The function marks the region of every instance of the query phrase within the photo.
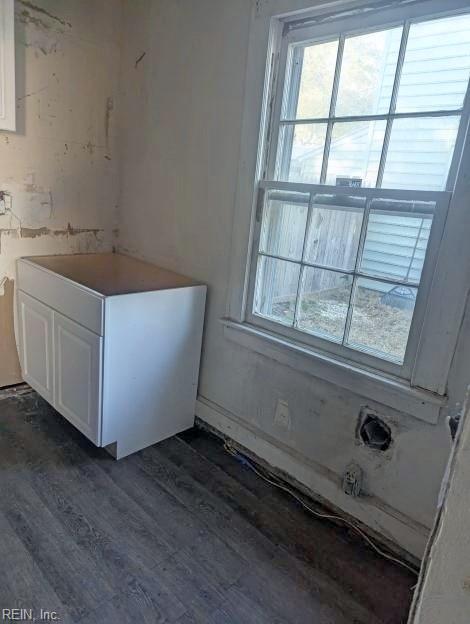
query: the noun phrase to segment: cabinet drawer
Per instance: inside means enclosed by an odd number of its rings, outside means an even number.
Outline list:
[[[19,259],[17,267],[18,271],[18,288],[61,313],[65,316],[79,323],[99,335],[103,335],[103,298],[81,286],[58,275],[41,268],[26,260]]]

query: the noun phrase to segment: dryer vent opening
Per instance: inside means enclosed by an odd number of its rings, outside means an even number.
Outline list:
[[[376,416],[368,415],[364,420],[360,427],[359,434],[360,438],[365,445],[376,450],[385,451],[390,447],[392,441],[391,430],[381,419]]]

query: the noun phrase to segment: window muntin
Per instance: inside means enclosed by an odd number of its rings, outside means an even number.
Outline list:
[[[285,81],[278,86],[277,122],[271,123],[272,135],[262,185],[266,193],[263,211],[257,210],[247,319],[268,329],[361,363],[409,378],[412,371],[436,258],[451,194],[444,191],[456,173],[455,145],[461,150],[464,122],[468,120],[468,99],[460,96],[468,87],[470,55],[469,14],[450,17],[405,21],[381,28],[375,20],[374,31],[339,32],[316,42],[309,31],[308,41],[302,41],[299,29],[284,45]],[[278,192],[304,193],[302,219],[296,221],[296,257],[288,257],[258,246],[258,228],[266,227],[265,210]],[[465,46],[446,50],[457,70],[447,73],[436,53],[420,80],[412,76],[417,54],[422,57],[430,31],[436,33],[441,44],[446,33]],[[434,92],[446,95],[449,109],[425,108],[408,111],[402,103],[411,80],[417,84],[416,98],[407,101],[423,101],[418,91],[436,82],[440,83]],[[338,215],[343,209],[343,233],[329,222],[314,220],[327,207],[317,205],[320,196],[334,203]],[[357,62],[357,51],[366,44],[382,66],[372,65],[367,73]],[[358,98],[344,80],[346,68],[351,67],[364,90]],[[287,217],[277,235],[279,248],[286,244],[282,236],[291,237]],[[347,227],[343,203],[351,200]],[[305,224],[302,258],[298,259],[302,229]],[[344,238],[350,236],[355,242],[345,251]],[[313,60],[323,59],[322,72]],[[313,76],[317,91],[308,88]],[[356,211],[355,225],[350,225],[354,207]],[[430,29],[418,29],[421,24],[432,25]],[[318,247],[322,235],[328,243]]]
[[[261,243],[259,248],[253,309],[255,315],[311,335],[399,364],[403,364],[415,305],[436,205],[434,201],[422,201],[388,198],[385,190],[382,197],[336,194],[333,189],[317,186],[310,194],[268,189],[261,219]]]
[[[445,190],[470,74],[470,15],[463,15],[432,19],[359,34],[345,32],[328,41],[297,43],[290,46],[278,140],[274,179],[282,181],[335,184],[338,177],[360,178],[361,186],[371,187]],[[407,155],[407,162],[418,169],[415,180],[410,178],[409,167],[404,171],[395,166],[402,155]],[[408,153],[406,147],[412,145],[412,150]]]

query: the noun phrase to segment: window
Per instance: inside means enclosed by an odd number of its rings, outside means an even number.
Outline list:
[[[0,130],[15,130],[16,126],[15,119],[16,108],[15,91],[15,59],[14,36],[14,0],[2,0],[0,3]]]
[[[381,24],[376,12],[369,28],[348,18],[317,25],[285,22],[280,52],[279,71],[272,109],[254,231],[247,320],[274,332],[382,370],[410,377],[463,141],[468,119],[468,85],[470,73],[470,13],[396,19],[391,20]]]

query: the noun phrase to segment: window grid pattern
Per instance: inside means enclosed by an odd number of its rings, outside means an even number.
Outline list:
[[[434,201],[418,201],[408,200],[396,203],[401,207],[396,211],[388,210],[392,215],[401,214],[418,222],[418,235],[414,237],[411,256],[403,278],[393,277],[367,269],[364,260],[364,250],[370,234],[369,226],[371,214],[388,212],[381,209],[381,202],[385,202],[389,210],[391,203],[386,197],[386,191],[383,196],[367,197],[359,195],[343,196],[342,202],[333,201],[341,198],[334,195],[334,187],[323,186],[321,192],[315,191],[308,193],[289,194],[290,198],[280,190],[269,190],[269,183],[264,183],[268,187],[264,195],[261,228],[265,225],[267,208],[270,201],[278,201],[287,200],[291,203],[308,204],[308,212],[303,234],[301,253],[296,259],[286,254],[276,253],[270,250],[263,250],[263,244],[259,245],[257,253],[257,284],[254,297],[254,314],[272,321],[272,316],[263,314],[259,301],[261,284],[259,277],[261,266],[261,259],[269,259],[299,267],[293,316],[290,321],[284,320],[283,324],[289,326],[298,331],[311,334],[373,355],[402,365],[405,353],[398,357],[376,347],[370,348],[351,339],[351,324],[359,283],[364,280],[371,284],[376,283],[378,288],[384,285],[394,288],[402,286],[417,291],[421,280],[421,267],[417,276],[412,278],[412,269],[422,236],[423,230],[430,229],[436,205]],[[355,208],[351,205],[349,209],[361,213],[360,233],[355,252],[354,266],[351,268],[336,266],[334,262],[322,263],[307,260],[308,241],[313,229],[312,216],[317,200],[322,197],[326,197],[329,192],[333,202],[328,208],[332,210],[348,210],[346,199],[356,203]],[[301,305],[306,273],[310,269],[331,272],[352,279],[347,304],[347,311],[341,338],[320,331],[309,330],[301,325]],[[424,245],[424,254],[428,242],[426,237]],[[363,208],[356,207],[359,203],[363,203]],[[290,186],[286,182],[286,190]]]
[[[444,189],[450,188],[457,167],[456,143],[461,150],[464,121],[468,122],[470,61],[470,16],[469,12],[438,17],[421,17],[358,31],[339,28],[337,33],[324,39],[284,40],[285,75],[278,87],[273,110],[277,112],[267,139],[266,168],[260,188],[252,254],[248,318],[267,328],[295,338],[342,356],[356,352],[352,359],[396,374],[409,376],[419,341],[419,334],[451,194]],[[368,63],[362,64],[361,36],[368,40]],[[349,245],[348,255],[336,262],[333,254]],[[344,205],[346,198],[364,201],[361,207]],[[400,311],[397,300],[408,296],[407,308]],[[360,214],[360,222],[346,211],[349,207]],[[398,345],[388,339],[387,332],[398,337]],[[312,255],[311,242],[315,232],[316,252]],[[374,60],[374,44],[382,55]],[[332,200],[326,205],[320,204],[327,195]],[[292,208],[295,204],[304,206],[300,212]],[[267,245],[266,231],[272,239]]]
[[[312,179],[307,182],[326,184],[333,130],[335,123],[372,122],[382,121],[386,123],[377,175],[375,181],[375,188],[381,188],[383,181],[394,121],[445,117],[460,120],[468,94],[463,101],[461,106],[437,110],[432,106],[427,110],[403,112],[397,111],[397,102],[411,25],[419,22],[407,20],[401,23],[402,31],[388,112],[375,114],[345,115],[335,116],[346,40],[355,35],[349,35],[345,32],[337,37],[338,46],[328,115],[324,117],[295,117],[298,102],[303,60],[303,45],[292,45],[292,56],[286,77],[281,116],[279,123],[278,145],[274,179],[281,180],[289,180],[289,164],[292,152],[295,128],[304,125],[326,126],[320,174],[318,180]],[[289,133],[284,133],[290,126],[294,130]],[[380,32],[377,30],[369,32]]]

